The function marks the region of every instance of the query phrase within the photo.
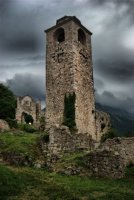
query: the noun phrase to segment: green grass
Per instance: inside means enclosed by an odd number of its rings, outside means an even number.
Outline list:
[[[44,170],[35,169],[31,168],[13,168],[2,165],[0,165],[0,200],[58,200],[130,200],[134,199],[134,179],[130,178],[126,178],[119,180],[111,180],[90,178],[74,176],[64,176],[48,172]]]
[[[35,151],[36,143],[38,136],[37,134],[33,134],[27,133],[22,132],[17,134],[17,133],[8,132],[6,133],[0,134],[0,152],[10,152],[26,154],[33,156],[35,155]]]
[[[134,167],[132,166],[127,169],[126,172],[127,177],[123,179],[117,180],[99,179],[87,177],[85,174],[81,176],[67,176],[49,172],[44,169],[39,169],[24,167],[15,167],[7,166],[1,163],[0,166],[0,200],[130,200],[134,199]],[[38,158],[37,149],[36,143],[39,136],[38,134],[33,134],[21,132],[17,132],[13,133],[6,133],[0,134],[0,152],[13,152],[27,154],[35,156]],[[60,161],[56,164],[56,168],[59,170],[67,166],[73,165],[83,166],[81,157],[86,154],[78,152],[70,155],[64,155]]]

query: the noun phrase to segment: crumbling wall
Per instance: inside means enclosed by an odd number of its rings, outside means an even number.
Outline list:
[[[33,118],[34,122],[35,123],[39,121],[39,118],[41,114],[41,103],[39,102],[36,103],[32,97],[28,96],[23,96],[25,97],[17,97],[17,105],[16,114],[16,118],[18,122],[24,122],[23,112],[24,113],[30,114]]]
[[[125,167],[123,158],[118,154],[119,155],[117,155],[111,151],[107,151],[105,150],[103,151],[96,151],[92,152],[88,155],[86,155],[84,159],[85,163],[89,170],[92,176],[98,177],[113,178],[122,178],[124,175],[124,171]]]
[[[97,136],[97,141],[100,141],[102,135],[106,133],[110,130],[111,126],[111,122],[110,115],[108,113],[101,111],[96,110],[96,122]]]
[[[130,137],[126,138],[122,137],[123,138],[116,137],[118,138],[109,139],[105,141],[105,142],[100,145],[100,149],[105,150],[107,150],[115,152],[121,156],[123,158],[125,166],[126,165],[130,165],[128,164],[133,163],[134,165],[134,137]]]
[[[65,153],[71,153],[81,151],[89,151],[94,149],[95,148],[95,144],[91,137],[87,134],[86,133],[84,134],[71,133],[68,127],[64,126],[53,126],[49,131],[49,141],[42,140],[41,143],[41,147],[47,159],[47,163],[49,159],[50,162],[55,162],[55,158],[59,158]]]
[[[84,157],[85,164],[89,167],[88,168],[93,176],[102,177],[118,178],[122,178],[124,175],[125,171],[125,167],[130,164],[134,164],[134,137],[130,137],[132,138],[119,138],[109,139],[102,143],[98,149],[90,153]]]

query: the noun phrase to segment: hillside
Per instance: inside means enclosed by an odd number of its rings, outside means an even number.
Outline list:
[[[121,199],[124,200],[128,200],[133,199],[134,195],[134,186],[133,182],[134,172],[133,166],[126,169],[125,177],[121,179],[117,180],[90,177],[84,171],[82,175],[74,174],[76,175],[71,175],[68,173],[63,173],[61,170],[65,165],[69,170],[72,165],[74,166],[79,165],[84,167],[82,160],[81,160],[83,153],[81,152],[64,155],[62,159],[57,162],[56,167],[60,171],[57,173],[53,172],[45,166],[41,168],[37,165],[31,163],[32,160],[39,159],[38,154],[36,143],[38,141],[39,133],[27,133],[20,131],[22,132],[5,132],[0,134],[0,196],[0,200],[65,200],[108,200],[112,199],[117,200]],[[18,157],[20,161],[20,157],[24,156],[31,162],[16,162]],[[11,163],[9,160],[9,156],[14,155],[17,155]],[[1,159],[4,157],[1,155],[9,155],[5,160]],[[87,168],[84,169],[87,171]]]
[[[134,136],[134,116],[132,114],[120,109],[111,107],[109,106],[102,105],[98,103],[96,103],[96,109],[109,113],[109,114],[111,118],[112,127],[118,131],[119,132],[119,136]]]

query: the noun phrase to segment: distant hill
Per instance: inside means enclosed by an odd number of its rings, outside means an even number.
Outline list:
[[[106,112],[110,115],[111,119],[112,127],[118,131],[119,132],[119,136],[134,136],[134,115],[123,110],[116,108],[115,108],[108,106],[102,105],[98,103],[96,103],[96,109]]]

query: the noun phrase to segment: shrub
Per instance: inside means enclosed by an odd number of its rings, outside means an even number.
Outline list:
[[[101,142],[104,142],[108,139],[114,139],[112,138],[117,137],[117,131],[113,129],[110,130],[110,131],[106,133],[101,136]]]
[[[17,120],[8,118],[6,120],[8,123],[11,129],[12,128],[18,128]]]
[[[63,125],[64,125],[68,126],[71,131],[76,128],[75,117],[75,99],[76,97],[74,92],[73,94],[65,95],[64,100],[64,112],[63,121]]]
[[[26,124],[21,125],[19,126],[21,130],[22,130],[29,133],[33,133],[37,131],[32,125]]]
[[[39,120],[40,122],[40,127],[39,128],[40,132],[43,132],[45,129],[45,116],[43,116],[45,115],[41,116]]]
[[[46,143],[50,142],[49,141],[49,135],[50,134],[46,133],[42,136],[42,140]]]

